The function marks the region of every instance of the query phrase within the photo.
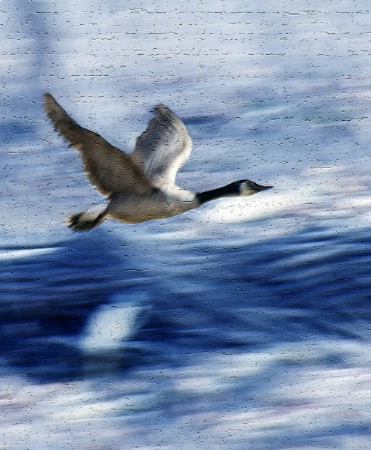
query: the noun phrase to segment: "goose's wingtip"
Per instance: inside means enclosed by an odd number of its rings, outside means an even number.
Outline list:
[[[166,114],[169,110],[169,108],[163,103],[159,103],[153,108],[153,112],[156,114]]]
[[[44,103],[44,107],[48,113],[50,108],[55,107],[56,104],[57,106],[57,103],[54,97],[49,93],[45,93],[43,96]]]
[[[54,101],[54,97],[48,92],[47,92],[43,94],[43,99],[46,101],[52,100],[53,99]]]

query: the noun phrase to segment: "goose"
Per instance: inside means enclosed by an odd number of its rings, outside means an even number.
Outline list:
[[[153,109],[154,115],[147,128],[137,139],[134,151],[129,155],[113,146],[96,133],[80,126],[58,103],[51,94],[44,94],[44,107],[55,129],[68,141],[70,145],[78,150],[82,159],[87,177],[92,185],[109,200],[103,204],[94,205],[85,211],[70,216],[67,223],[70,228],[76,231],[89,231],[110,219],[129,224],[135,224],[151,220],[168,218],[195,209],[208,202],[222,197],[235,196],[248,196],[271,188],[273,186],[263,186],[249,180],[240,180],[219,188],[195,194],[179,187],[175,183],[177,172],[189,158],[192,148],[192,141],[183,122],[165,104],[160,104]]]

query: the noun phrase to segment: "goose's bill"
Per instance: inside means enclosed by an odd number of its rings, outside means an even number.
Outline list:
[[[255,182],[254,189],[255,190],[258,192],[266,190],[273,188],[273,186],[263,186],[256,183]]]

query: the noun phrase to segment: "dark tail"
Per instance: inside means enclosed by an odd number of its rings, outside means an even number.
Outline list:
[[[102,207],[97,212],[97,206],[93,206],[86,211],[75,214],[69,217],[67,222],[69,227],[75,231],[80,232],[89,231],[105,222],[106,218],[106,206],[102,212]]]

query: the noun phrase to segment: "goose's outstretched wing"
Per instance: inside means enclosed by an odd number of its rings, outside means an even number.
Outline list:
[[[170,187],[175,184],[176,175],[181,166],[187,161],[191,153],[192,147],[192,141],[183,122],[168,108],[165,105],[161,104],[154,109],[155,117],[150,121],[147,129],[137,138],[135,150],[131,156],[135,163],[147,177],[153,186],[160,188],[166,185]]]
[[[120,150],[110,144],[97,134],[78,125],[56,101],[50,93],[44,96],[45,102],[45,109],[56,130],[60,132],[70,143],[74,147],[80,152],[88,179],[103,195],[109,195],[119,193],[142,194],[151,193],[153,189],[148,182],[145,177],[132,162],[130,157]]]

